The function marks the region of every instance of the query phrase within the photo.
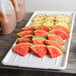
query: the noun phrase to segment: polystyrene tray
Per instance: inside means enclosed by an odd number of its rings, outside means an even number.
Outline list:
[[[67,11],[69,12],[63,11],[35,11],[34,13],[28,22],[26,26],[29,26],[27,25],[31,24],[32,19],[35,15],[40,14],[44,14],[48,15],[53,14],[63,14],[67,15],[71,17],[71,26],[70,24],[71,29],[70,36],[68,40],[64,42],[66,43],[64,47],[66,49],[66,53],[65,54],[53,59],[52,59],[47,56],[46,56],[42,58],[38,58],[37,56],[33,55],[33,53],[32,52],[27,54],[25,57],[23,57],[17,54],[12,51],[12,46],[11,48],[5,57],[2,61],[2,64],[5,65],[15,66],[22,67],[36,68],[45,69],[51,69],[62,70],[66,69],[67,65],[68,59],[70,48],[71,41],[72,37],[72,33],[74,24],[75,16],[75,12]],[[16,43],[16,42],[12,45],[14,46]]]

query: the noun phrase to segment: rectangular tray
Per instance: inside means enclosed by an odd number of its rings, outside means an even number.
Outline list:
[[[12,46],[11,48],[8,52],[4,59],[2,60],[2,64],[5,65],[13,66],[24,67],[34,68],[45,69],[51,69],[62,70],[66,69],[68,61],[69,51],[70,51],[70,47],[72,36],[73,29],[75,17],[75,12],[69,11],[65,12],[67,11],[35,11],[31,18],[30,19],[27,23],[26,26],[30,25],[32,20],[35,15],[40,14],[44,14],[48,15],[53,14],[63,14],[67,15],[71,17],[71,27],[70,25],[71,29],[69,30],[71,30],[69,39],[65,42],[67,44],[63,47],[66,49],[66,53],[65,54],[60,56],[57,58],[52,59],[47,56],[43,57],[44,58],[39,58],[35,56],[34,56],[32,52],[27,54],[25,57],[23,57],[17,54],[12,51]],[[16,40],[15,43],[14,42],[13,47],[16,43]]]

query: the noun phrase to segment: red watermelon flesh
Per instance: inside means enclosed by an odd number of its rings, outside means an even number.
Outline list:
[[[37,38],[33,38],[32,41],[34,45],[43,44],[44,44],[44,40]]]
[[[35,46],[31,46],[32,51],[38,56],[41,58],[45,56],[47,52],[47,49],[45,45],[33,45]]]
[[[33,27],[30,26],[22,28],[22,31],[34,31],[35,29]]]
[[[27,44],[21,44],[23,43],[19,44],[18,44],[13,47],[13,51],[23,56],[25,56],[30,50],[30,48],[25,45]]]
[[[46,37],[48,36],[48,32],[41,30],[37,30],[33,32],[35,33],[33,34],[41,36]]]
[[[50,27],[44,26],[40,26],[35,29],[37,30],[42,30],[47,31],[47,32],[51,30]]]
[[[64,45],[64,41],[63,40],[60,36],[52,34],[50,34],[49,36],[48,34],[48,39],[51,40],[58,42],[59,44],[63,46]]]
[[[19,38],[17,39],[18,43],[31,43],[31,40],[30,40],[26,38]]]
[[[55,46],[58,48],[64,53],[64,50],[60,44],[55,41],[51,40],[46,40],[45,43],[46,45]]]
[[[62,56],[62,53],[60,49],[54,46],[47,46],[47,48],[51,57],[51,58],[55,58],[60,56],[61,54]]]
[[[18,33],[17,32],[17,37],[19,37],[19,38],[24,36],[27,35],[33,35],[33,31],[23,31]]]
[[[23,36],[23,38],[32,39],[32,36],[34,35],[27,35]]]
[[[70,30],[69,29],[62,26],[53,26],[52,29],[57,29],[62,30],[68,33],[70,33]]]
[[[55,34],[59,36],[64,40],[69,38],[68,32],[67,34],[65,31],[57,29],[53,29],[55,30],[49,31],[50,34]]]

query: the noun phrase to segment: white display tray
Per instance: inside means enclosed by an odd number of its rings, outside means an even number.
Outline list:
[[[44,14],[48,15],[53,14],[62,14],[67,15],[71,17],[71,23],[70,28],[71,26],[70,32],[71,30],[70,35],[69,39],[66,41],[66,43],[64,47],[66,51],[66,53],[56,58],[52,59],[49,57],[47,55],[42,58],[38,58],[37,56],[33,55],[33,53],[32,52],[27,54],[25,57],[23,57],[17,54],[12,51],[12,46],[11,48],[8,52],[4,59],[2,60],[2,64],[5,65],[13,66],[24,67],[34,68],[45,69],[51,69],[62,70],[66,69],[68,61],[68,59],[70,48],[72,36],[73,29],[75,17],[75,12],[70,11],[66,12],[68,11],[35,11],[34,13],[26,25],[26,26],[30,25],[34,16],[38,14]],[[12,45],[14,46],[16,43],[16,42]]]

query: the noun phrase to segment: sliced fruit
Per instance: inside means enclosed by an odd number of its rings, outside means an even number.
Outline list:
[[[21,44],[18,44],[13,47],[13,51],[23,56],[25,56],[30,50],[30,46],[32,46],[32,44],[27,44],[29,46],[25,46],[27,45],[25,44],[19,43]]]
[[[32,22],[31,27],[36,28],[43,25],[41,24],[43,23],[33,23]]]
[[[65,31],[57,29],[55,29],[48,32],[51,34],[55,34],[59,36],[64,40],[69,38],[68,32],[67,34]]]
[[[48,34],[48,39],[51,40],[56,41],[57,42],[63,46],[64,44],[64,43],[63,39],[59,36],[54,34],[50,34],[49,36]]]
[[[32,39],[32,36],[34,35],[27,35],[23,36],[23,38]]]
[[[33,27],[30,26],[22,28],[22,31],[34,31],[35,29]]]
[[[61,45],[57,42],[52,40],[46,40],[45,43],[46,45],[55,46],[60,49],[63,53],[65,52]]]
[[[41,30],[37,30],[33,32],[35,33],[33,34],[41,36],[46,37],[48,36],[48,32]]]
[[[26,38],[19,38],[17,39],[18,43],[31,43],[31,40]]]
[[[56,21],[55,26],[62,26],[68,29],[70,29],[70,25],[69,27],[67,23],[63,21],[64,22],[60,21],[61,22]]]
[[[46,39],[46,38],[38,35],[34,35],[33,38],[37,38],[41,39],[45,41]]]
[[[51,58],[55,58],[63,54],[60,49],[54,46],[47,46],[47,48],[51,57]]]
[[[33,35],[33,31],[23,31],[18,33],[17,32],[17,37],[19,37],[19,38],[24,36],[25,35]]]
[[[69,29],[62,26],[54,26],[51,28],[56,29],[62,30],[68,33],[70,33],[70,30]]]
[[[51,30],[51,28],[47,26],[40,26],[35,29],[37,30],[42,30],[47,31],[47,32]]]
[[[33,46],[33,44],[31,43],[21,43],[19,44],[23,44],[27,47]]]
[[[47,49],[45,45],[33,45],[35,46],[31,46],[32,51],[38,56],[41,58],[45,56],[47,52]]]
[[[32,41],[34,45],[43,44],[44,44],[44,40],[39,38],[32,38]]]

